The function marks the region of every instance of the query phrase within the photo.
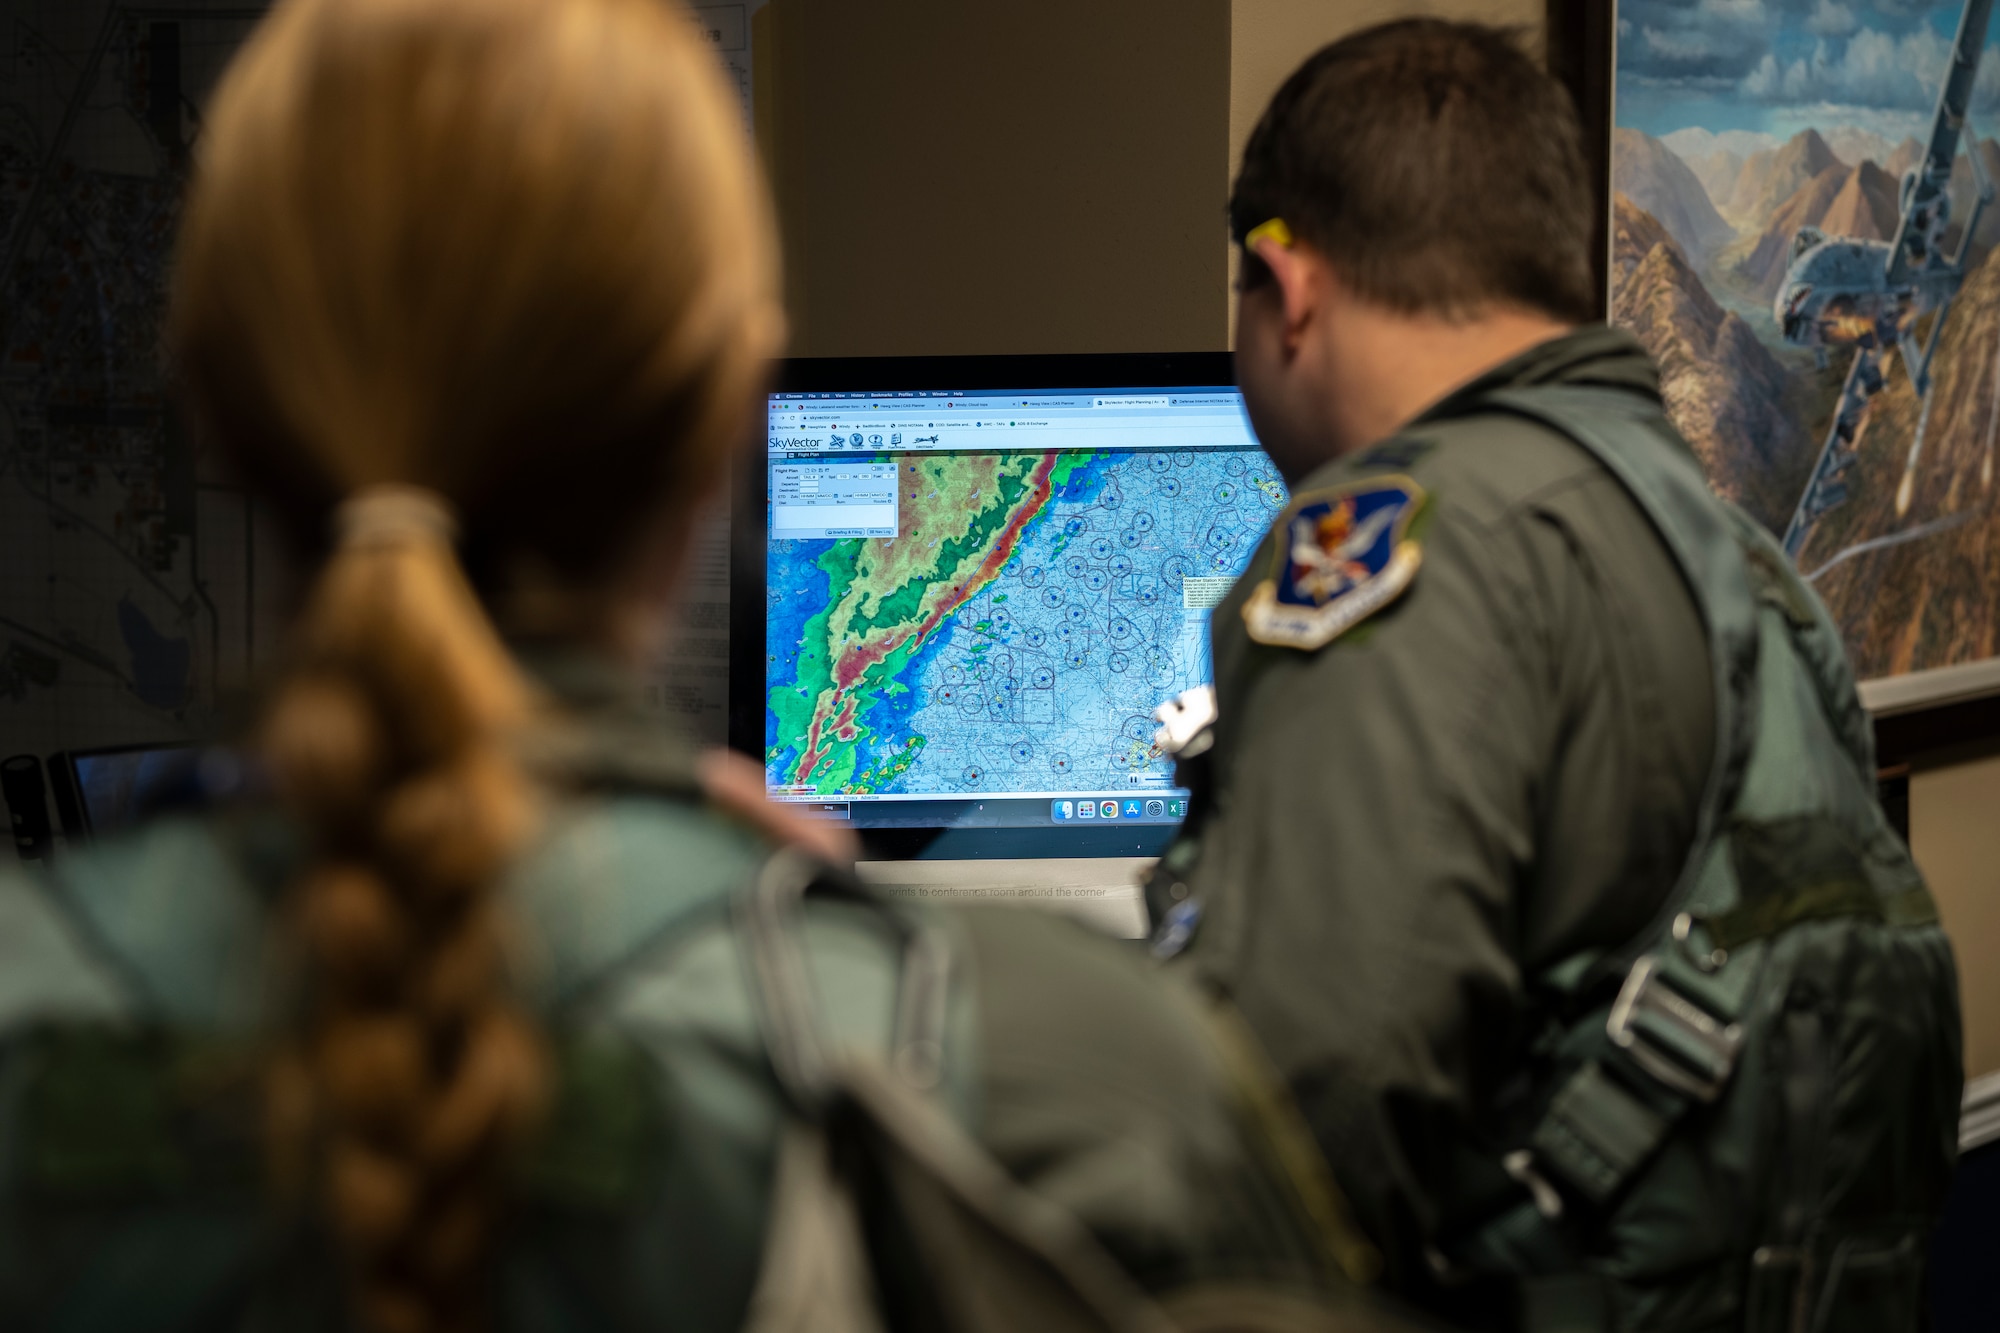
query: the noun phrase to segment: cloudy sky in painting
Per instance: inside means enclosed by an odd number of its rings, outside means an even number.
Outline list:
[[[1684,128],[1758,131],[1786,137],[1802,128],[1853,125],[1895,139],[1924,132],[1932,114],[1962,9],[1961,3],[1930,4],[1912,0],[1622,0],[1618,7],[1617,123],[1659,136]],[[2000,53],[1989,50],[1981,65],[1972,128],[1982,136],[2000,133]]]

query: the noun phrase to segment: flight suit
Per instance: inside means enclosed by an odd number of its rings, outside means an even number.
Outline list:
[[[1627,490],[1583,448],[1541,423],[1481,409],[1488,394],[1540,385],[1595,385],[1659,402],[1658,376],[1642,348],[1625,333],[1596,326],[1537,347],[1457,390],[1390,439],[1324,466],[1295,486],[1294,501],[1368,480],[1411,478],[1426,496],[1412,529],[1422,564],[1401,596],[1324,647],[1309,651],[1252,641],[1242,608],[1271,569],[1283,517],[1211,620],[1217,715],[1210,751],[1184,766],[1193,815],[1147,890],[1154,917],[1199,915],[1179,963],[1237,1005],[1284,1075],[1366,1228],[1386,1250],[1393,1282],[1422,1284],[1429,1240],[1468,1223],[1460,1165],[1537,1029],[1533,978],[1560,959],[1625,943],[1646,926],[1671,888],[1687,851],[1714,748],[1713,692],[1702,620],[1674,561]]]
[[[216,809],[163,814],[133,834],[70,857],[47,878],[0,872],[0,1326],[12,1330],[344,1329],[340,1279],[314,1217],[274,1208],[258,1168],[257,1067],[297,987],[271,926],[303,854],[297,831],[267,806],[241,799]],[[569,705],[577,725],[523,752],[554,793],[547,832],[507,878],[503,897],[526,950],[525,997],[550,1035],[556,1069],[554,1111],[519,1173],[516,1213],[494,1269],[499,1329],[741,1328],[763,1256],[775,1159],[788,1105],[773,1072],[732,906],[772,850],[760,837],[702,803],[688,746],[626,705],[614,672],[557,655],[538,672]],[[934,1100],[1021,1184],[1066,1210],[1149,1292],[1243,1283],[1330,1296],[1341,1283],[1290,1182],[1274,1167],[1194,997],[1159,978],[1141,956],[1044,913],[995,910],[921,916],[942,928],[953,959]],[[841,1050],[883,1052],[897,1019],[897,944],[879,906],[807,898],[799,931],[821,1025]]]
[[[1873,735],[1832,620],[1767,531],[1715,497],[1662,408],[1645,356],[1623,335],[1588,329],[1537,348],[1448,398],[1395,438],[1309,478],[1215,624],[1219,714],[1206,740],[1178,722],[1198,809],[1149,890],[1165,917],[1155,945],[1237,1002],[1293,1085],[1339,1179],[1386,1250],[1394,1288],[1473,1326],[1522,1333],[1879,1333],[1922,1326],[1925,1243],[1942,1212],[1955,1158],[1962,1061],[1955,963],[1928,887],[1876,798]]]

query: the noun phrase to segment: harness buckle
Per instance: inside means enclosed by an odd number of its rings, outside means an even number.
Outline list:
[[[1633,965],[1606,1022],[1607,1037],[1647,1073],[1672,1090],[1706,1103],[1715,1101],[1731,1076],[1744,1037],[1740,1024],[1721,1021],[1678,989],[1663,975],[1660,957],[1648,954]]]

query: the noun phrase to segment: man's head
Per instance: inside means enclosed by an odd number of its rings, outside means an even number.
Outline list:
[[[1596,315],[1589,261],[1590,190],[1577,119],[1567,93],[1500,29],[1420,18],[1387,24],[1342,39],[1315,54],[1281,86],[1248,142],[1229,206],[1233,239],[1245,246],[1238,332],[1238,373],[1259,434],[1278,461],[1340,452],[1322,441],[1330,358],[1359,336],[1354,319],[1387,320],[1463,333],[1492,321],[1560,328]]]

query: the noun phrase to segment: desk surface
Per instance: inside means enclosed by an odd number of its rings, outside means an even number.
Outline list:
[[[855,867],[861,878],[894,896],[962,903],[980,901],[1017,903],[1067,912],[1119,938],[1143,938],[1147,932],[1146,913],[1138,884],[1155,861],[1151,857],[1012,860],[945,860],[863,861]]]

